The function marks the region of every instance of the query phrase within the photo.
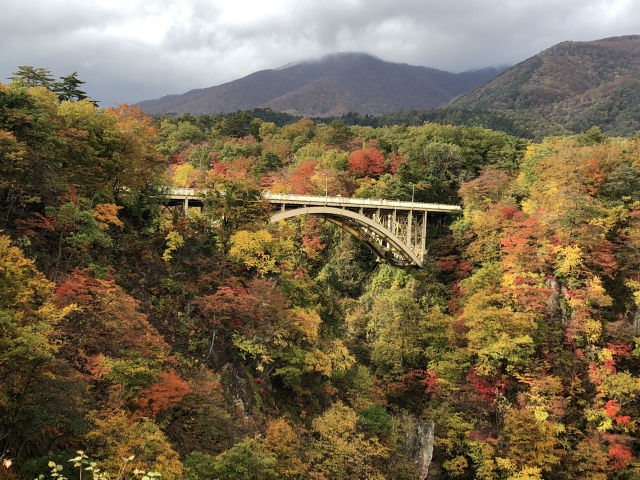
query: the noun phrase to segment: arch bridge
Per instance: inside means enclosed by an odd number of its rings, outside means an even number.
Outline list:
[[[287,194],[277,194],[265,192],[262,197],[274,207],[274,212],[270,220],[273,223],[302,215],[314,215],[325,219],[339,226],[353,235],[371,249],[380,261],[403,267],[422,267],[427,251],[427,229],[429,225],[441,225],[445,216],[459,212],[462,207],[455,205],[395,201],[376,199],[360,199],[335,196],[307,196]],[[203,207],[196,189],[172,189],[168,196],[168,205],[180,208],[186,213],[191,206]]]

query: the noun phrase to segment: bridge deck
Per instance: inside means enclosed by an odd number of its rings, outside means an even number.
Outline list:
[[[309,205],[340,207],[352,207],[375,208],[391,209],[414,210],[449,213],[460,211],[461,207],[458,205],[453,205],[429,203],[396,201],[380,199],[368,199],[333,196],[322,197],[318,196],[310,196],[287,194],[277,194],[266,192],[262,196],[271,203],[284,203],[288,204]]]
[[[265,200],[275,204],[318,206],[328,206],[340,208],[349,207],[377,208],[388,209],[414,210],[434,212],[451,213],[457,212],[461,210],[460,205],[455,205],[415,202],[409,202],[378,199],[367,199],[333,196],[314,196],[287,194],[280,194],[265,192],[262,195]],[[191,188],[179,188],[177,189],[171,189],[168,196],[173,200],[182,200],[197,201],[199,194],[202,190]]]

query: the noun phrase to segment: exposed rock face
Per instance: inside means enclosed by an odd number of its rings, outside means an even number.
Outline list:
[[[550,289],[550,295],[546,301],[547,316],[551,320],[557,321],[562,320],[562,311],[560,303],[561,293],[559,285],[556,279],[552,278],[545,279],[545,286]]]
[[[406,449],[408,457],[415,463],[419,473],[418,480],[426,480],[433,455],[433,449],[435,438],[434,434],[435,424],[432,420],[424,420],[410,419],[414,427],[413,431],[407,436]]]
[[[245,423],[250,423],[254,401],[253,392],[249,381],[237,367],[231,363],[226,363],[220,371],[221,376],[225,376],[228,383],[228,389],[232,396],[236,411],[235,412],[238,418],[243,419]]]

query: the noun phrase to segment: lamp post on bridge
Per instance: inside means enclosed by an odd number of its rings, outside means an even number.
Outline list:
[[[325,178],[325,198],[327,201],[328,197],[328,178],[326,173],[322,173],[324,174],[320,174]]]

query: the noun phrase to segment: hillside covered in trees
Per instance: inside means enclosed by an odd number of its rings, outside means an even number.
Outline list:
[[[471,91],[452,100],[447,106],[510,111],[531,116],[564,127],[570,132],[579,133],[596,125],[609,135],[626,136],[632,135],[640,129],[640,34],[583,42],[562,42],[518,64],[491,81]]]
[[[6,480],[60,477],[79,479],[79,467],[111,473],[111,478],[155,478],[158,471],[164,479],[420,479],[630,479],[640,476],[638,425],[640,418],[640,139],[607,138],[597,127],[577,136],[550,137],[539,143],[479,127],[437,125],[367,127],[302,120],[284,127],[240,113],[232,116],[149,117],[129,104],[103,110],[87,99],[64,100],[51,87],[18,79],[0,87],[0,478]],[[269,225],[270,208],[260,197],[261,191],[323,195],[326,187],[330,195],[409,200],[415,187],[415,201],[462,203],[464,212],[441,228],[430,228],[426,268],[402,270],[383,264],[344,230],[311,216]],[[204,208],[185,215],[165,207],[167,187],[205,187]]]
[[[363,114],[381,114],[411,109],[434,108],[494,78],[502,71],[494,68],[455,73],[419,66],[389,62],[364,53],[345,52],[293,63],[279,68],[259,71],[242,78],[216,86],[192,90],[182,94],[170,95],[157,99],[143,101],[138,104],[147,114],[188,113],[194,115],[228,113],[256,108],[269,108],[274,110],[307,117],[321,116],[325,117],[342,115],[351,111]]]

